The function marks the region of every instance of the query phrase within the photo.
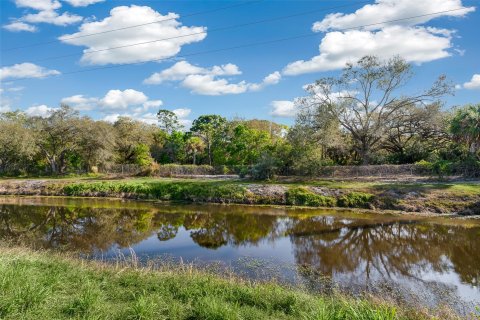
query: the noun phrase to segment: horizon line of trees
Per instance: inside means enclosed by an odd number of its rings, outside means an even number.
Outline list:
[[[443,75],[427,89],[413,94],[400,92],[412,77],[411,66],[398,56],[384,62],[373,56],[366,56],[354,64],[348,64],[339,78],[323,78],[306,87],[307,95],[295,101],[299,111],[294,126],[290,127],[265,120],[227,119],[219,115],[203,115],[194,120],[188,132],[183,130],[175,113],[168,110],[158,110],[158,125],[151,125],[122,116],[114,123],[93,120],[64,105],[46,117],[31,117],[20,111],[0,114],[0,175],[41,174],[63,174],[71,172],[97,172],[116,164],[132,164],[149,169],[167,163],[220,166],[240,166],[252,168],[250,173],[269,178],[271,174],[314,174],[322,165],[401,164],[423,161],[473,162],[478,165],[480,158],[480,103],[444,110],[442,99],[453,92],[453,87]]]

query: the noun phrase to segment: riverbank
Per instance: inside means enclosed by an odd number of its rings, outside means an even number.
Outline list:
[[[141,178],[113,179],[86,178],[82,179],[8,179],[0,180],[0,195],[33,195],[89,197],[107,197],[171,201],[184,201],[202,203],[226,203],[282,205],[297,206],[353,208],[375,210],[392,210],[411,213],[476,215],[480,214],[480,183],[475,181],[465,182],[399,182],[345,181],[331,180],[267,182],[263,183],[240,180]]]
[[[311,294],[295,289],[290,289],[274,283],[256,283],[233,277],[219,276],[200,271],[189,265],[181,265],[157,268],[139,267],[134,260],[109,264],[87,261],[43,251],[33,251],[22,248],[0,247],[0,319],[64,319],[68,318],[109,319],[429,319],[429,316],[419,311],[406,311],[390,303],[374,298],[356,299],[334,294],[328,296]]]

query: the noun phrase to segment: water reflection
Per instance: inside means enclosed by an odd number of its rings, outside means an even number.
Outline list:
[[[131,246],[141,255],[143,249],[158,256],[166,252],[179,256],[193,258],[202,257],[212,260],[230,260],[246,254],[259,258],[274,257],[289,261],[309,272],[299,272],[307,282],[315,283],[317,274],[325,275],[352,288],[367,286],[382,280],[413,286],[418,289],[418,285],[439,284],[465,299],[479,299],[480,261],[480,225],[461,226],[422,220],[402,219],[396,217],[359,215],[330,212],[316,215],[309,211],[291,211],[245,207],[199,206],[117,205],[113,206],[103,203],[37,203],[27,204],[23,202],[13,204],[4,200],[0,207],[0,238],[24,243],[36,247],[76,250],[84,253],[107,252],[113,248],[125,248]]]

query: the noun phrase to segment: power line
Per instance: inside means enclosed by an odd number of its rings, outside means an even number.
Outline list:
[[[68,40],[80,38],[88,37],[96,35],[109,33],[124,30],[139,27],[147,25],[159,23],[174,20],[178,18],[167,18],[146,23],[140,24],[114,29],[93,33],[78,36],[74,36],[63,39]],[[226,6],[210,10],[196,12],[182,16],[184,18],[205,14],[221,11],[242,6],[248,5],[265,1],[266,0],[253,0],[255,1],[250,1],[242,3],[229,6]],[[9,48],[2,50],[3,52],[21,49],[31,47],[49,44],[59,42],[62,40],[57,39],[50,41],[36,43],[24,46]]]
[[[277,39],[246,44],[223,48],[191,53],[167,59],[163,58],[148,60],[137,62],[106,66],[86,69],[75,70],[68,72],[62,73],[56,76],[75,74],[93,71],[123,67],[133,65],[137,65],[149,62],[166,61],[179,60],[187,57],[218,52],[233,50],[243,48],[265,45],[309,37],[316,36],[319,34],[313,33],[308,33],[295,36]],[[402,21],[440,14],[462,10],[465,8],[459,8],[457,9],[453,9],[442,11],[403,18],[390,20],[374,23],[340,29],[336,29],[336,31],[345,31],[368,27],[373,26]],[[24,78],[22,79],[17,79],[9,80],[9,82],[15,82],[30,79],[28,78]]]
[[[81,53],[76,53],[63,55],[44,58],[41,59],[31,60],[28,62],[40,62],[44,61],[60,59],[80,55],[78,54],[89,55],[95,53],[119,49],[141,45],[176,39],[181,38],[203,34],[228,30],[235,29],[258,24],[275,21],[293,18],[306,15],[329,10],[339,9],[364,3],[368,3],[370,1],[361,1],[359,2],[351,3],[346,5],[324,8],[313,10],[306,11],[294,14],[288,15],[272,18],[264,19],[246,23],[222,27],[200,32],[177,36],[136,43],[125,45],[89,51]]]

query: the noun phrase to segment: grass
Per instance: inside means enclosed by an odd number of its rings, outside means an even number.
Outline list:
[[[232,277],[225,278],[196,270],[190,266],[181,266],[159,269],[140,268],[133,264],[103,264],[79,260],[46,252],[36,252],[21,248],[0,248],[0,319],[7,319],[326,319],[339,319],[413,319],[420,316],[416,314],[408,315],[393,305],[378,300],[374,303],[366,299],[355,299],[339,295],[327,296],[309,294],[305,292],[280,286],[274,283],[254,283]]]

